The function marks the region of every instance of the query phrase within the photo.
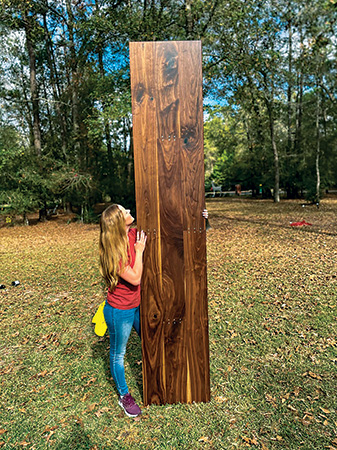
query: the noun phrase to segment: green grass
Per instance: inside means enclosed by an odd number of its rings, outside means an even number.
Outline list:
[[[99,338],[94,334],[91,319],[104,294],[97,267],[98,226],[67,223],[61,219],[28,227],[1,228],[0,280],[8,289],[1,291],[0,424],[0,449],[11,449],[103,450],[110,449],[241,449],[245,448],[276,449],[337,449],[337,329],[336,293],[337,289],[337,200],[325,199],[319,211],[314,207],[302,208],[298,201],[283,201],[278,206],[271,202],[225,198],[210,200],[207,205],[212,228],[207,234],[211,391],[211,402],[207,404],[152,406],[143,409],[143,418],[139,423],[125,417],[118,405],[116,391],[109,372],[108,337]],[[138,402],[142,402],[141,351],[138,337],[133,333],[127,349],[126,374],[130,390]],[[303,220],[313,223],[312,227],[292,228],[288,223]],[[14,279],[20,280],[20,287],[9,286]]]

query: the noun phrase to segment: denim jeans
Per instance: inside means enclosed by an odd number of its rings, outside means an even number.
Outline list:
[[[127,310],[121,310],[113,307],[106,302],[103,312],[109,330],[110,340],[110,370],[118,391],[121,396],[127,394],[129,391],[125,380],[124,357],[126,350],[126,346],[133,326],[140,337],[140,306]]]

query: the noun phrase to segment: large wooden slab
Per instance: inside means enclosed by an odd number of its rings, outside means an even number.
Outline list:
[[[210,399],[206,260],[206,243],[205,220],[201,217],[204,206],[204,172],[201,43],[197,41],[177,42],[156,42],[130,43],[130,57],[137,219],[138,227],[145,230],[148,236],[147,247],[144,256],[144,267],[141,308],[144,404],[160,404],[181,402],[206,401]]]

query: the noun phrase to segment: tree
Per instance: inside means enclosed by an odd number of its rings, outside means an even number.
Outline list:
[[[258,161],[259,168],[255,168],[254,173],[258,173],[260,168],[264,177],[268,172],[268,168],[262,167],[260,163],[268,148],[274,159],[274,200],[279,202],[278,187],[281,182],[286,187],[289,196],[296,195],[298,190],[308,189],[305,172],[309,161],[316,173],[316,182],[311,181],[309,185],[317,190],[319,175],[318,171],[322,162],[322,125],[328,134],[327,123],[322,108],[322,92],[334,104],[333,84],[336,90],[336,84],[330,76],[328,66],[332,67],[335,59],[331,37],[335,34],[334,4],[316,1],[308,3],[300,0],[285,0],[277,3],[271,0],[266,2],[252,1],[243,8],[241,4],[236,2],[221,2],[211,28],[211,32],[206,39],[206,84],[208,92],[220,98],[221,103],[227,102],[235,111],[239,110],[245,118],[244,122],[247,133],[247,145],[246,152],[252,155],[250,166],[253,167],[254,160]],[[314,125],[316,136],[308,148],[309,142],[304,135],[304,129],[308,129],[306,121],[311,121],[310,104],[306,104],[303,99],[310,90],[319,93],[321,105],[318,109],[317,97],[314,117],[320,116]],[[319,70],[317,68],[317,51],[313,49],[320,45]],[[268,127],[270,136],[265,133]]]
[[[316,0],[308,3],[303,0],[254,0],[244,3],[235,1],[167,0],[142,1],[130,0],[58,1],[54,0],[2,0],[0,14],[1,21],[0,90],[3,117],[0,121],[0,132],[8,133],[7,124],[11,125],[21,140],[14,152],[24,151],[26,167],[13,165],[18,182],[23,172],[26,178],[19,185],[26,186],[29,179],[37,200],[39,206],[57,194],[81,209],[84,221],[92,204],[105,198],[120,202],[134,203],[133,180],[132,127],[128,51],[128,41],[133,40],[203,39],[205,98],[216,100],[222,107],[210,110],[205,126],[206,171],[208,178],[228,186],[239,181],[256,194],[261,183],[265,190],[274,188],[275,201],[279,201],[278,186],[285,187],[289,196],[295,196],[305,189],[310,197],[318,199],[318,191],[335,182],[336,158],[333,150],[336,146],[336,7],[335,2]],[[16,189],[6,183],[3,192]]]

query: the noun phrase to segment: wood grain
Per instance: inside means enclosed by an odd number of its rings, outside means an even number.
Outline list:
[[[149,404],[201,401],[208,401],[210,397],[209,384],[209,368],[205,222],[201,214],[204,207],[203,117],[202,100],[201,43],[190,42],[162,42],[130,43],[130,60],[137,213],[138,226],[146,231],[148,236],[142,284],[142,301],[141,305],[144,403]]]
[[[203,115],[202,100],[201,43],[186,42],[181,52],[183,56],[180,63],[180,73],[189,75],[185,83],[179,83],[180,90],[179,96],[182,100],[180,116],[181,137],[180,142],[181,165],[184,176],[182,180],[182,209],[188,213],[184,215],[184,269],[186,320],[187,326],[184,340],[187,342],[186,349],[186,355],[190,377],[190,399],[197,401],[206,401],[210,398],[209,367],[208,317],[207,298],[206,243],[205,221],[200,214],[200,209],[204,202],[204,164],[203,141]]]
[[[130,45],[130,58],[131,80],[133,101],[132,102],[134,151],[137,218],[138,224],[147,234],[147,243],[142,282],[142,296],[144,300],[142,304],[142,342],[150,344],[143,347],[143,379],[151,382],[143,382],[143,393],[144,399],[150,398],[152,403],[161,404],[166,402],[166,389],[164,340],[163,333],[164,303],[162,297],[162,268],[161,261],[159,199],[159,191],[158,187],[159,179],[157,155],[156,106],[156,101],[154,93],[154,52],[151,46],[143,44],[135,46]]]

